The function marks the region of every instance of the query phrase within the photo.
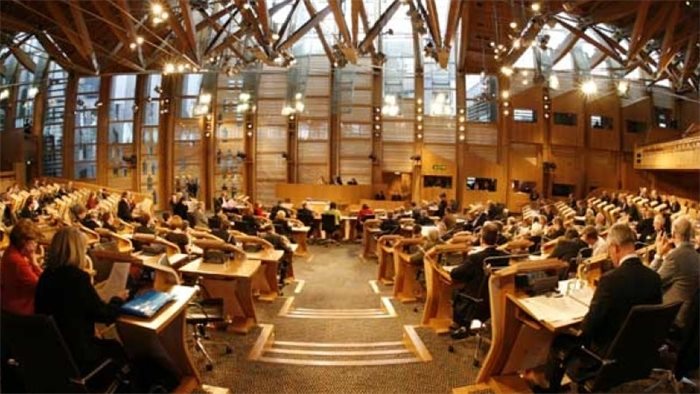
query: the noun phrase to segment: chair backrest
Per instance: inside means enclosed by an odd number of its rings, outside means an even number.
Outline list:
[[[324,231],[331,232],[335,231],[337,227],[335,221],[335,215],[329,214],[322,214],[321,217],[321,222],[322,230]]]
[[[591,392],[599,392],[629,381],[647,378],[652,369],[658,365],[659,357],[659,349],[663,343],[680,308],[681,302],[668,304],[650,305],[638,305],[633,307],[603,358],[614,362],[603,366],[588,388]]]
[[[70,381],[81,377],[78,369],[52,317],[41,315],[22,316],[11,314],[3,311],[1,324],[2,328],[2,345],[7,348],[9,355],[19,363],[19,373],[27,392],[85,392],[85,388]]]

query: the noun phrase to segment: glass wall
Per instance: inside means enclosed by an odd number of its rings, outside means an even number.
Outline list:
[[[60,177],[63,175],[63,146],[64,134],[63,125],[65,117],[65,112],[66,90],[68,79],[68,73],[55,63],[51,62],[47,73],[46,94],[46,105],[44,115],[44,121],[42,133],[43,174],[47,176]]]
[[[95,180],[97,171],[97,132],[98,106],[102,105],[99,100],[100,77],[83,77],[78,79],[78,93],[76,103],[74,138],[74,178],[81,180]]]
[[[133,187],[133,173],[136,163],[136,158],[134,148],[134,119],[135,111],[136,75],[117,75],[112,77],[111,82],[109,109],[108,140],[108,186],[116,188],[129,189]]]
[[[288,148],[287,134],[288,130],[288,117],[282,114],[282,109],[286,105],[287,89],[287,72],[283,69],[263,66],[258,92],[257,109],[256,156],[255,160],[256,182],[256,200],[265,204],[273,204],[276,200],[275,184],[287,182],[287,160],[285,156]]]
[[[176,191],[188,192],[199,196],[200,187],[203,176],[203,150],[201,126],[201,120],[195,113],[195,109],[202,85],[203,74],[184,74],[182,78],[181,90],[177,101],[179,105],[174,130],[174,183]]]
[[[244,115],[237,110],[240,96],[243,91],[243,77],[239,75],[229,77],[222,73],[218,78],[217,103],[216,113],[217,117],[215,139],[216,144],[215,171],[215,183],[214,187],[216,198],[224,190],[231,194],[240,192],[243,188],[243,160],[242,155],[245,151],[244,132]]]
[[[159,141],[160,101],[161,75],[154,74],[146,76],[146,81],[144,88],[143,101],[143,112],[141,133],[142,137],[141,152],[141,158],[140,191],[148,193],[152,195],[155,204],[160,204],[160,181],[159,170],[160,166],[159,153]]]

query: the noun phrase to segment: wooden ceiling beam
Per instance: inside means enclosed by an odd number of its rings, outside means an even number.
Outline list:
[[[265,53],[265,57],[269,58],[272,54],[273,50],[270,46],[269,37],[264,34],[263,33],[260,27],[260,23],[257,15],[253,11],[251,7],[244,7],[248,0],[235,0],[238,6],[241,14],[248,27],[248,31],[252,33],[259,46],[261,51]]]
[[[645,43],[643,39],[643,31],[651,4],[651,0],[641,0],[637,9],[637,14],[630,38],[629,48],[628,52],[629,58],[634,58],[636,55],[642,48]]]
[[[284,37],[293,17],[300,2],[300,0],[295,0],[291,10],[289,14],[288,14],[278,32],[278,39],[273,43],[273,47],[277,47],[277,46],[281,41]]]
[[[575,45],[579,41],[579,36],[578,36],[570,32],[567,36],[554,51],[552,57],[552,65],[556,65]]]
[[[456,32],[458,25],[459,20],[461,17],[461,10],[463,6],[463,1],[451,1],[448,16],[448,20],[445,35],[443,47],[450,49],[451,47],[452,40]]]
[[[612,3],[603,5],[594,11],[585,12],[585,19],[590,20],[594,23],[610,23],[629,16],[637,12],[637,8],[632,4],[628,2],[612,2]]]
[[[257,14],[259,21],[259,23],[262,27],[262,32],[264,36],[269,38],[271,34],[269,22],[268,10],[267,7],[266,0],[257,0]]]
[[[294,32],[283,42],[278,46],[277,50],[284,50],[288,49],[302,37],[310,30],[320,23],[327,15],[331,13],[331,9],[330,6],[327,6],[321,10],[314,15],[305,23],[298,29]]]
[[[194,22],[190,5],[188,0],[179,0],[180,9],[182,17],[182,22],[184,29],[185,34],[187,39],[188,45],[192,51],[195,61],[199,63],[199,52],[197,44],[196,35],[196,28]],[[259,2],[264,0],[258,0]],[[125,1],[127,0],[120,0]]]
[[[459,56],[458,71],[464,73],[466,72],[468,56],[469,33],[470,33],[469,27],[471,16],[471,3],[467,2],[460,10],[461,14],[461,28],[459,50]]]
[[[341,9],[340,0],[328,0],[329,6],[330,6],[334,16],[339,31],[344,43],[351,46],[353,41],[345,19],[345,17]]]
[[[120,18],[123,24],[126,28],[126,34],[128,42],[126,41],[122,41],[122,47],[125,48],[130,47],[131,43],[136,43],[139,35],[134,23],[128,2],[125,0],[117,0],[119,5],[118,10]],[[142,45],[138,45],[135,51],[138,62],[143,67],[145,67],[144,57],[143,56]]]
[[[69,7],[72,18],[82,39],[85,49],[91,56],[91,60],[95,69],[98,70],[100,67],[97,61],[89,32],[82,12],[79,7],[78,0],[71,0],[69,3]]]
[[[535,19],[531,19],[522,31],[520,37],[521,44],[519,48],[512,47],[508,53],[504,57],[503,64],[510,66],[518,60],[527,49],[530,42],[535,39],[541,30],[544,24],[543,20],[537,18]]]
[[[369,49],[369,46],[372,42],[381,32],[381,31],[386,25],[401,5],[399,0],[394,0],[379,18],[369,31],[370,32],[366,32],[365,36],[359,46],[360,51],[364,53]]]
[[[168,22],[177,39],[176,41],[179,45],[177,46],[177,50],[185,53],[189,52],[196,59],[196,48],[192,47],[190,41],[187,36],[188,35],[181,24],[169,3],[166,1],[162,3],[165,9],[169,14]],[[126,0],[124,0],[116,0],[122,2]]]
[[[238,12],[238,10],[235,3],[232,3],[224,7],[220,10],[210,15],[205,19],[196,24],[196,31],[200,31],[214,24],[218,24],[218,20],[222,17],[226,15],[234,12]]]
[[[335,62],[335,57],[332,50],[331,50],[330,46],[325,38],[323,31],[319,22],[314,27],[318,37],[322,44],[322,46],[326,55],[331,65]],[[304,0],[305,7],[306,7],[309,15],[316,15],[316,10],[310,0]]]
[[[204,52],[206,54],[210,52],[219,39],[227,29],[228,27],[234,19],[236,14],[234,13],[235,14],[231,14],[227,20],[221,28],[217,30],[217,31],[213,38],[208,45]]]
[[[71,43],[81,57],[88,62],[92,64],[92,54],[85,47],[82,39],[79,34],[72,30],[72,26],[63,12],[63,8],[59,6],[59,4],[53,1],[47,1],[42,3],[46,5],[48,11],[55,24],[58,26],[65,36]]]
[[[602,44],[598,41],[590,37],[586,34],[577,28],[571,25],[565,21],[560,18],[555,16],[554,18],[558,21],[561,26],[568,30],[579,38],[586,41],[600,50],[606,53],[606,55],[619,62],[624,65],[624,61],[620,58],[619,54],[606,46]]]
[[[426,20],[430,32],[434,42],[436,48],[442,48],[442,41],[440,33],[439,22],[438,14],[436,5],[435,0],[426,0],[427,6]],[[419,8],[422,8],[421,2],[419,0]]]
[[[358,13],[360,17],[365,35],[369,33],[370,29],[368,17],[364,6],[364,2],[360,0],[358,6]],[[370,43],[369,48],[370,53],[374,55],[376,54],[376,49],[373,43]],[[358,43],[358,48],[362,47]],[[359,36],[358,39],[359,41]]]
[[[101,1],[95,1],[91,3],[96,9],[103,19],[108,20],[113,18],[114,16],[113,12],[109,8],[109,3]],[[126,30],[120,25],[115,24],[111,23],[107,23],[108,27],[112,32],[124,45],[128,46],[129,42]]]
[[[205,57],[209,57],[218,55],[221,52],[227,48],[239,42],[246,32],[246,29],[243,27],[226,37],[221,43],[217,45],[208,52],[209,53],[205,52]]]
[[[683,62],[683,68],[681,71],[680,81],[683,82],[687,80],[692,74],[697,65],[700,58],[699,54],[700,50],[696,44],[699,41],[689,40],[687,46],[684,57]]]
[[[351,13],[352,43],[353,47],[357,48],[359,39],[359,7],[363,0],[351,0]]]
[[[676,51],[672,44],[681,13],[681,2],[676,2],[673,6],[670,16],[667,21],[666,28],[662,43],[660,59],[659,60],[659,67],[657,71],[660,74],[666,71],[667,67],[676,55]]]

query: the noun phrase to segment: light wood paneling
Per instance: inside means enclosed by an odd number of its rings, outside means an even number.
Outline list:
[[[584,114],[584,101],[579,90],[572,90],[552,98],[551,133],[551,144],[559,145],[580,146],[584,146],[584,135],[586,120]],[[576,115],[576,125],[572,126],[559,124],[554,123],[555,113],[568,113]]]
[[[614,93],[589,100],[586,106],[586,118],[581,120],[585,122],[585,126],[588,133],[588,146],[592,149],[599,149],[615,151],[620,149],[620,123],[619,100],[617,94]],[[591,122],[590,117],[595,116],[610,117],[612,122],[610,128],[599,129],[591,127]]]

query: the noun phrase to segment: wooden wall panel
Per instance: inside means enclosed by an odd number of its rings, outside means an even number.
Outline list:
[[[511,126],[510,135],[511,141],[531,143],[543,143],[543,127],[544,123],[543,110],[543,92],[541,87],[535,86],[520,93],[512,96],[510,116],[512,121],[510,122]],[[532,123],[517,122],[512,120],[515,109],[533,109],[536,113],[536,121]]]
[[[583,197],[584,180],[581,175],[584,171],[582,156],[578,149],[570,147],[562,147],[558,146],[551,149],[551,161],[556,164],[556,169],[553,174],[552,183],[562,184],[575,185],[575,194],[579,197]]]
[[[584,136],[586,121],[584,114],[584,101],[579,90],[572,90],[552,98],[551,134],[550,142],[557,145],[584,146]],[[554,120],[556,112],[576,114],[577,121],[575,126],[555,124]]]
[[[506,191],[509,186],[507,179],[505,167],[497,162],[497,146],[470,146],[464,146],[465,154],[465,165],[464,178],[458,182],[457,187],[465,189],[462,201],[462,208],[471,204],[483,202],[490,200],[504,202],[506,198]],[[466,190],[466,177],[487,178],[497,179],[496,192],[483,191]]]
[[[620,110],[619,99],[616,93],[612,93],[604,96],[598,97],[589,101],[586,107],[586,116],[583,120],[588,133],[589,148],[596,149],[601,149],[614,151],[620,149]],[[611,128],[599,129],[591,127],[590,116],[597,115],[612,118],[612,123]]]
[[[586,170],[586,182],[587,190],[583,191],[586,193],[594,188],[611,188],[615,189],[619,188],[618,177],[617,153],[605,150],[589,150],[587,155]]]
[[[700,104],[692,101],[680,100],[679,103],[680,114],[679,119],[679,129],[684,132],[688,127],[694,124],[700,125]],[[697,96],[694,98],[697,100]]]
[[[533,144],[511,144],[509,151],[509,170],[510,176],[507,181],[508,208],[512,210],[518,210],[523,203],[527,201],[527,197],[522,193],[516,192],[509,186],[513,181],[528,182],[535,182],[537,190],[541,192],[542,188],[542,149],[541,145]]]
[[[647,131],[652,125],[652,100],[648,97],[644,97],[639,100],[626,106],[622,107],[622,120],[621,124],[622,130],[622,150],[625,152],[632,152],[634,148],[635,144],[644,144],[648,135],[648,131],[643,132],[633,133],[627,131],[627,121],[641,122],[647,124]]]

